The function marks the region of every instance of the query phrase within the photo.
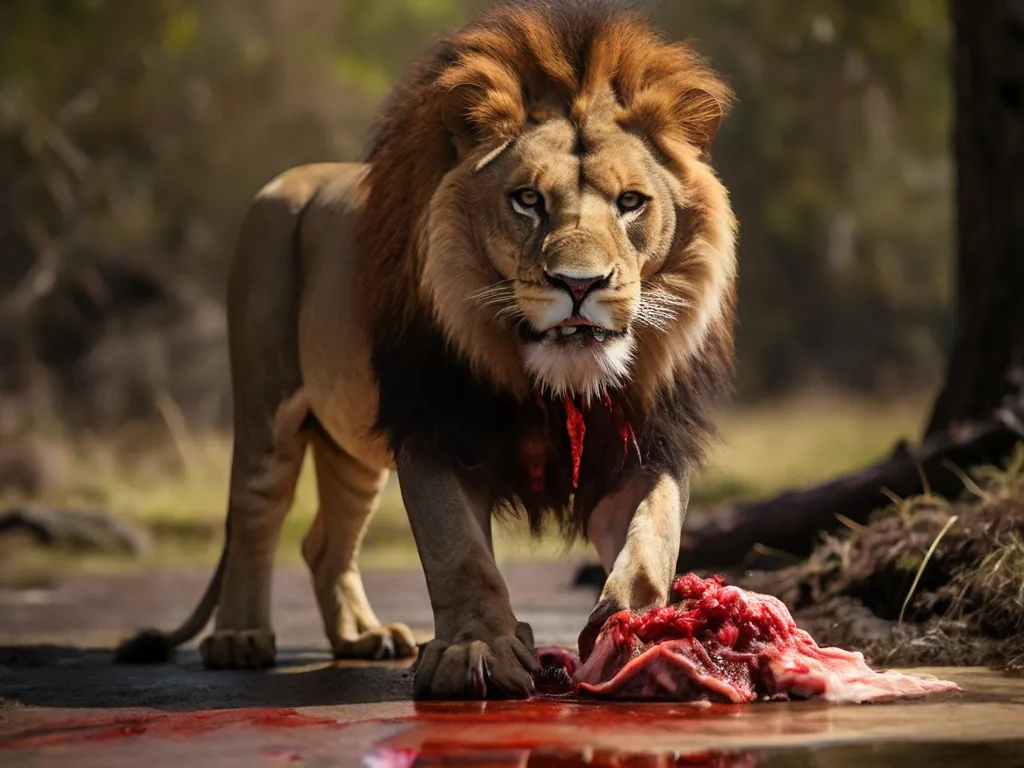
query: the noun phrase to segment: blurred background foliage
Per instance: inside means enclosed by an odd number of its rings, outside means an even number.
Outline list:
[[[258,188],[289,166],[311,161],[359,159],[376,107],[415,55],[489,3],[479,0],[3,0],[0,4],[0,459],[42,436],[46,441],[31,494],[58,504],[105,509],[149,526],[161,552],[217,555],[230,459],[230,401],[223,302],[226,268],[243,211]],[[945,3],[908,0],[664,0],[655,14],[669,36],[691,41],[733,85],[738,100],[713,146],[714,161],[730,189],[741,224],[741,262],[738,405],[722,415],[725,444],[694,492],[696,508],[808,482],[886,454],[896,437],[919,432],[951,330],[950,32]],[[416,559],[397,488],[392,484],[367,539],[367,560],[408,564]],[[313,478],[307,465],[282,544],[292,558],[316,507]],[[498,552],[524,551],[517,538],[501,534]],[[548,540],[540,554],[562,551]],[[8,557],[7,571],[26,572]]]
[[[0,385],[8,403],[19,395],[15,423],[53,412],[74,423],[112,427],[154,413],[163,398],[177,405],[188,423],[223,425],[229,416],[222,309],[226,265],[243,210],[258,187],[289,166],[314,160],[358,160],[375,108],[410,60],[438,36],[489,3],[474,0],[8,0],[0,8]],[[944,3],[910,0],[671,0],[655,12],[668,34],[692,42],[732,84],[739,98],[713,148],[714,160],[731,191],[741,223],[740,398],[747,401],[814,387],[876,395],[919,389],[935,381],[949,332],[951,245],[949,27]]]

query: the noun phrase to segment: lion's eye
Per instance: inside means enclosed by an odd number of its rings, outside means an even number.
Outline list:
[[[543,203],[543,198],[539,192],[531,188],[523,188],[511,193],[512,201],[525,209],[538,209],[542,207]]]
[[[627,213],[636,211],[642,208],[648,199],[640,193],[633,191],[626,191],[618,199],[617,203],[619,210],[623,213]]]

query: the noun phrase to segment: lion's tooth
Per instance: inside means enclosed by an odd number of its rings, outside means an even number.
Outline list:
[[[561,336],[568,336],[573,334],[577,332],[577,327],[573,326],[563,326],[561,329]]]
[[[595,329],[593,332],[593,335],[596,341],[603,342],[605,339],[606,334],[604,330]]]
[[[553,328],[547,331],[544,335],[544,339],[549,341],[554,340],[558,338],[558,333],[557,329]]]

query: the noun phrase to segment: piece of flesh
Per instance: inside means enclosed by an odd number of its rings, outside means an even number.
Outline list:
[[[546,693],[571,692],[602,698],[634,700],[709,701],[740,703],[762,700],[819,697],[830,702],[861,702],[961,690],[955,683],[891,671],[875,672],[865,661],[862,654],[831,647],[820,648],[808,633],[798,628],[785,605],[776,598],[727,585],[722,577],[704,579],[689,573],[678,578],[673,588],[679,602],[641,614],[624,611],[610,617],[601,629],[591,651],[584,643],[582,660],[558,649],[540,649],[541,670],[536,679],[537,690]]]

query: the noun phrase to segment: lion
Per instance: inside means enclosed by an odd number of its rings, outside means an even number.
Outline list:
[[[272,557],[306,449],[313,448],[320,506],[302,546],[330,646],[338,659],[416,657],[415,698],[528,697],[537,663],[531,628],[516,619],[492,550],[492,518],[509,513],[525,516],[535,531],[554,519],[568,536],[587,536],[609,576],[580,641],[620,609],[644,610],[667,603],[693,474],[714,434],[713,404],[732,384],[737,227],[726,190],[710,165],[709,147],[731,99],[731,91],[688,46],[659,37],[645,16],[608,0],[559,2],[504,2],[438,44],[384,103],[365,164],[316,164],[290,169],[259,192],[244,219],[231,266],[227,302],[234,403],[234,443],[225,546],[215,576],[192,616],[172,634],[145,633],[120,649],[121,661],[160,658],[201,631],[217,607],[215,628],[199,647],[208,668],[250,668],[271,665],[276,654],[270,607]],[[427,583],[434,619],[434,639],[419,649],[406,625],[379,623],[364,592],[357,561],[362,537],[391,470],[396,474]]]

